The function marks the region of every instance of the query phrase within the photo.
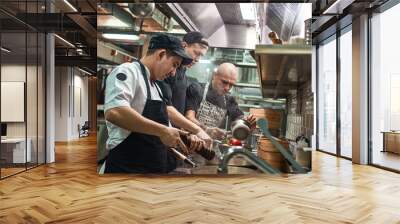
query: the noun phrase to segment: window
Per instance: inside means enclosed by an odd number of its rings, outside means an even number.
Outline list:
[[[400,134],[392,133],[392,131],[400,130],[400,102],[399,98],[400,94],[400,64],[398,58],[398,54],[400,51],[400,44],[398,40],[398,30],[394,28],[398,26],[398,21],[400,21],[400,6],[399,4],[381,13],[374,15],[371,20],[371,61],[371,97],[370,102],[371,106],[370,117],[372,124],[370,125],[371,129],[372,151],[372,164],[379,165],[393,169],[400,170],[400,157],[398,153],[399,143],[393,145],[393,149],[389,146],[394,142],[400,142]],[[390,137],[390,139],[385,138],[385,135]]]
[[[350,26],[344,30],[340,37],[340,154],[345,157],[352,158],[352,37],[351,26]]]
[[[332,153],[336,153],[336,129],[336,80],[336,36],[333,36],[324,43],[319,46],[318,51],[318,96],[318,128],[318,149]]]

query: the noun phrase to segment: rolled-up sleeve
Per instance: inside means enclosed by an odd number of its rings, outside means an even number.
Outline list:
[[[134,96],[138,79],[137,78],[137,73],[126,67],[121,66],[114,69],[107,78],[106,82],[105,97],[105,111],[117,107],[126,106],[130,107]]]

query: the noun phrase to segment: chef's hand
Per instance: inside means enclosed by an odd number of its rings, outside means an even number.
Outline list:
[[[256,118],[255,116],[251,114],[252,115],[250,115],[244,119],[246,119],[246,122],[247,120],[250,124],[250,126],[252,130],[256,128]]]
[[[205,145],[205,141],[199,138],[198,136],[192,134],[188,136],[189,142],[190,142],[189,151],[192,152],[198,151]]]
[[[224,139],[226,135],[226,132],[223,130],[219,128],[215,127],[207,127],[206,129],[206,133],[213,139],[220,140]]]
[[[188,154],[188,152],[187,148],[183,142],[180,137],[180,133],[184,135],[188,133],[172,127],[166,127],[162,133],[159,137],[162,143],[167,146],[170,147],[179,148],[186,154]]]
[[[204,130],[200,129],[199,130],[196,134],[196,136],[200,138],[200,139],[204,141],[205,144],[204,145],[205,148],[210,149],[212,144],[212,139],[210,137]]]

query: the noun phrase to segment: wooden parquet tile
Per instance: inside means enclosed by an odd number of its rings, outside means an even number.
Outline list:
[[[96,142],[94,136],[73,142],[56,144],[56,163],[46,165],[0,181],[0,223],[119,223],[222,223],[374,223],[400,223],[400,175],[368,166],[353,165],[350,161],[336,158],[316,151],[313,155],[313,172],[305,175],[275,176],[260,175],[256,176],[215,177],[193,176],[189,177],[114,175],[99,176],[96,172]]]

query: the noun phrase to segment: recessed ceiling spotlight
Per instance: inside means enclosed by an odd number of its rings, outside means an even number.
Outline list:
[[[124,34],[105,33],[102,36],[105,38],[110,39],[123,40],[127,40],[136,41],[140,39],[140,37],[136,35]]]

